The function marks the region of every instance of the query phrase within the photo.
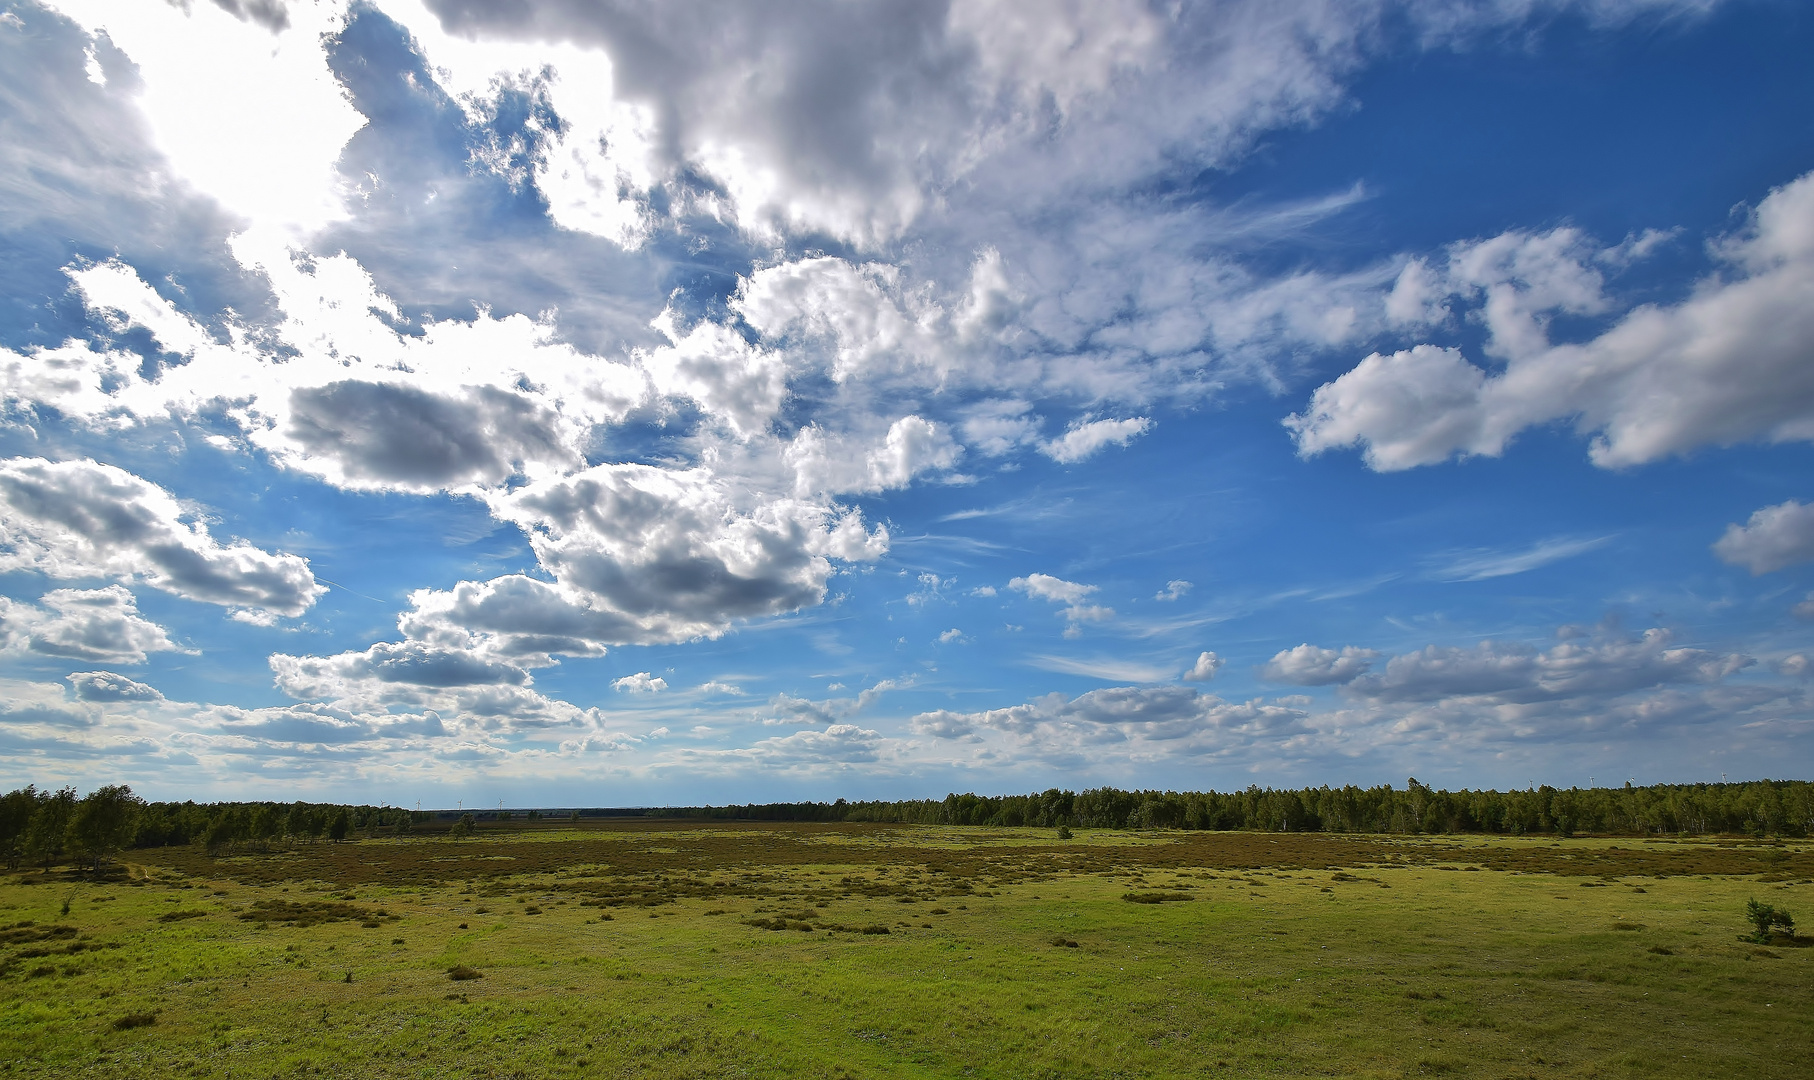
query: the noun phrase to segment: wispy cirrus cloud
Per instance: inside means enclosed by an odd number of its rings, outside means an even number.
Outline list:
[[[1548,539],[1521,549],[1469,549],[1441,553],[1432,558],[1431,577],[1439,581],[1464,582],[1485,580],[1525,573],[1596,550],[1612,542],[1617,537],[1608,535],[1596,537],[1560,537]]]

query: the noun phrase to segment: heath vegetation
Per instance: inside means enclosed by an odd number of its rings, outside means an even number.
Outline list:
[[[0,880],[0,1077],[1067,1077],[1156,1076],[1801,1077],[1814,1035],[1814,954],[1789,918],[1814,892],[1814,850],[1795,832],[1793,788],[1775,787],[1777,819],[1747,784],[1741,820],[1780,828],[1563,837],[1559,832],[1285,831],[1150,827],[1136,815],[1154,797],[1132,792],[1119,828],[1093,824],[1086,792],[1072,797],[1069,820],[1012,825],[777,819],[774,811],[658,817],[560,813],[418,815],[392,809],[291,804],[144,805],[112,788],[105,814],[71,792],[26,791],[35,810],[11,833],[16,869]]]

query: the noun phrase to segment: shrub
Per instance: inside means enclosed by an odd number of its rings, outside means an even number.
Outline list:
[[[468,981],[483,978],[483,973],[464,964],[449,968],[447,974],[452,981]]]
[[[1157,904],[1169,902],[1181,902],[1193,899],[1190,894],[1179,892],[1129,892],[1122,895],[1124,901],[1141,904]]]
[[[116,1030],[125,1030],[157,1024],[157,1017],[155,1013],[135,1013],[120,1017],[112,1022],[112,1027]]]
[[[810,923],[802,920],[784,917],[764,918],[757,917],[744,920],[744,924],[760,929],[775,931],[792,930],[811,932],[814,928]]]
[[[1058,826],[1056,833],[1057,838],[1061,840],[1068,840],[1073,838],[1073,833],[1067,826],[1062,824]]]
[[[1771,941],[1773,932],[1780,932],[1789,937],[1793,937],[1795,933],[1794,922],[1790,914],[1771,905],[1761,904],[1753,898],[1747,901],[1744,918],[1754,926],[1754,932],[1748,939],[1761,944],[1767,944]]]

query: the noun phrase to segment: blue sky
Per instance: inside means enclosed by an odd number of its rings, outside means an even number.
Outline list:
[[[0,783],[129,783],[152,797],[336,798],[423,805],[692,803],[1121,785],[1193,788],[1388,782],[1501,787],[1808,775],[1814,628],[1814,15],[1773,0],[1420,0],[1403,3],[532,3],[6,0],[0,44]]]

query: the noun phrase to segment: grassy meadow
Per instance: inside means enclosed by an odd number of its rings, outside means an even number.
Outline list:
[[[610,821],[483,832],[468,841],[415,837],[313,844],[215,859],[192,847],[134,851],[99,879],[62,867],[0,876],[0,1077],[1150,1077],[1155,1076],[1806,1077],[1814,1060],[1814,949],[1780,936],[1766,946],[1741,941],[1745,900],[1754,897],[1814,921],[1814,853],[1804,841],[1460,838],[1080,830],[1067,841],[1044,829]]]

